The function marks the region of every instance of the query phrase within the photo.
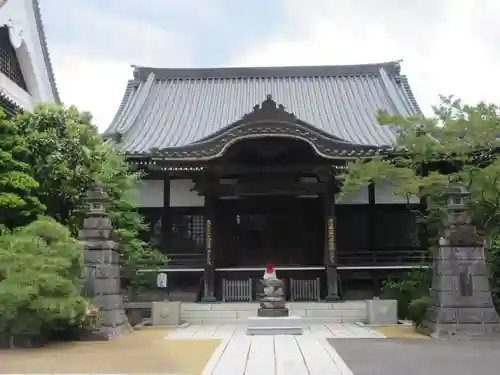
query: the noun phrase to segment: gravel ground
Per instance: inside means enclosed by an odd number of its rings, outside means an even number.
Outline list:
[[[112,373],[143,374],[150,373],[161,374],[170,373],[192,375],[201,374],[203,368],[220,342],[219,340],[165,340],[169,330],[149,328],[133,332],[107,342],[78,342],[53,344],[40,349],[24,349],[0,350],[0,374],[27,373],[41,374],[56,373],[91,373],[95,374]]]

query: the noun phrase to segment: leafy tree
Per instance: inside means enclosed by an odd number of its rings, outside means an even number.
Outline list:
[[[16,117],[13,121],[14,125],[19,129],[29,147],[27,161],[32,167],[33,175],[39,186],[37,191],[40,201],[46,206],[48,215],[69,228],[76,235],[87,209],[86,202],[86,193],[93,187],[97,177],[101,170],[105,155],[105,150],[96,128],[82,121],[87,115],[81,115],[75,107],[66,108],[59,106],[41,105],[32,113],[26,112]]]
[[[77,325],[83,323],[87,306],[87,302],[80,294],[83,265],[83,252],[81,246],[71,235],[68,229],[49,218],[42,218],[26,226],[17,229],[0,237],[0,331],[8,331],[11,335],[28,334],[38,336],[46,336],[62,322],[68,324]]]
[[[96,127],[91,124],[92,116],[87,112],[79,112],[75,107],[39,106],[33,113],[26,113],[16,119],[16,124],[22,131],[30,145],[29,162],[33,165],[34,175],[40,185],[38,192],[40,199],[47,207],[47,215],[70,228],[73,234],[77,235],[88,209],[86,197],[87,192],[98,183],[102,184],[110,199],[108,210],[117,236],[122,248],[122,264],[124,273],[130,280],[130,288],[135,293],[144,287],[151,285],[151,280],[136,273],[137,268],[144,267],[151,268],[159,264],[165,264],[167,258],[139,238],[139,233],[147,228],[135,206],[133,198],[129,192],[133,190],[142,175],[132,171],[119,154],[111,150],[102,141],[98,134]]]
[[[499,272],[500,256],[499,250],[495,249],[499,241],[493,241],[497,235],[500,222],[500,160],[499,155],[500,107],[494,104],[479,103],[475,106],[465,105],[451,97],[442,97],[440,105],[434,108],[434,117],[414,116],[407,118],[391,116],[386,111],[379,111],[378,119],[381,126],[391,126],[398,132],[395,142],[385,155],[366,160],[359,160],[349,164],[347,172],[339,177],[344,181],[339,199],[343,199],[349,194],[374,181],[386,180],[392,184],[394,193],[403,196],[417,195],[424,204],[417,211],[420,221],[425,224],[431,246],[435,246],[440,235],[446,224],[446,204],[443,193],[453,181],[460,180],[467,187],[471,194],[469,209],[473,223],[485,233],[488,245],[493,248],[489,254],[489,263],[492,270],[492,281],[500,286]],[[399,294],[399,313],[404,316],[408,309],[408,303],[427,294],[426,288],[416,290],[414,285],[421,284],[427,286],[429,281],[425,276],[419,279],[415,273],[398,282],[390,280],[385,283],[385,291]],[[420,300],[415,306],[424,306]]]
[[[391,116],[386,111],[379,111],[378,118],[381,126],[393,126],[397,132],[396,141],[389,155],[377,157],[367,161],[359,160],[350,164],[346,173],[342,175],[343,185],[340,199],[373,181],[386,180],[393,184],[394,193],[398,195],[417,195],[426,206],[419,212],[420,216],[434,241],[445,225],[445,204],[443,192],[451,184],[451,175],[461,180],[468,188],[471,193],[469,208],[474,224],[486,233],[489,244],[500,223],[500,160],[498,156],[500,120],[500,107],[493,104],[480,103],[475,106],[465,105],[451,97],[443,97],[440,105],[434,108],[434,117],[414,116],[407,118]]]
[[[108,213],[114,225],[118,240],[122,246],[122,271],[128,282],[127,289],[131,295],[135,295],[144,290],[149,289],[155,284],[156,278],[155,273],[138,273],[137,270],[143,268],[154,268],[167,264],[167,257],[159,251],[140,239],[140,232],[149,229],[135,206],[135,197],[133,193],[141,176],[140,172],[131,172],[129,168],[125,163],[122,156],[112,151],[108,151],[100,178],[110,199],[110,203],[108,207]]]
[[[10,229],[27,224],[32,221],[40,214],[44,212],[44,207],[33,193],[39,186],[38,182],[31,176],[31,170],[30,165],[26,163],[28,144],[27,139],[20,134],[14,123],[4,118],[4,113],[0,109],[0,231],[4,229]]]

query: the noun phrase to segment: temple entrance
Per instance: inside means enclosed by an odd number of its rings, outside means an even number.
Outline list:
[[[233,267],[262,267],[269,263],[280,266],[317,266],[323,264],[323,248],[324,228],[321,201],[317,198],[301,198],[286,196],[267,196],[263,197],[251,197],[236,199],[219,200],[217,213],[217,250],[216,267],[220,268]]]

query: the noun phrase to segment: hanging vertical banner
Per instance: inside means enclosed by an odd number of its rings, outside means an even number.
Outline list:
[[[330,262],[335,263],[335,233],[334,220],[331,216],[330,218],[329,216],[327,224],[328,223],[327,228],[328,226],[328,247],[330,258]]]
[[[206,223],[206,238],[207,264],[210,265],[212,264],[212,258],[211,254],[212,250],[212,225],[211,220],[207,220]]]

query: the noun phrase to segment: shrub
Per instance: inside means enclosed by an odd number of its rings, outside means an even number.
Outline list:
[[[77,241],[71,237],[69,230],[51,219],[42,218],[24,227],[19,228],[0,237],[0,330],[11,336],[47,337],[61,326],[80,326],[85,320],[87,301],[80,295],[83,267],[83,250]]]
[[[418,327],[420,327],[430,306],[430,297],[426,296],[425,297],[421,297],[414,300],[409,303],[407,315],[410,320]]]
[[[403,278],[399,280],[389,279],[384,282],[382,286],[382,298],[398,300],[398,316],[400,319],[404,319],[408,317],[408,308],[411,301],[423,297],[428,296],[432,281],[432,274],[431,269],[410,270]]]
[[[36,219],[36,217],[44,212],[44,207],[37,198],[34,192],[39,188],[39,184],[32,176],[32,167],[27,163],[28,143],[26,138],[21,135],[15,124],[8,120],[4,119],[4,113],[0,108],[0,232],[6,229],[12,229],[18,226],[25,225]]]

